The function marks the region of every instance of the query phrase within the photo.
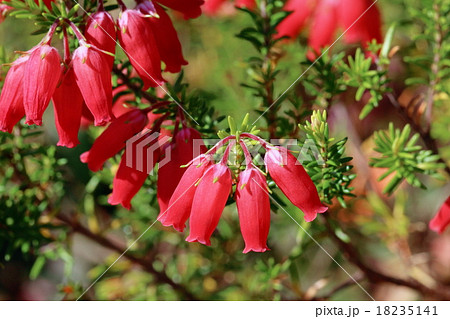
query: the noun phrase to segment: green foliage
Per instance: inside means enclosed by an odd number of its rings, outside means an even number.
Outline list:
[[[318,147],[320,157],[313,159],[307,160],[303,163],[312,179],[314,181],[322,200],[330,205],[334,197],[338,200],[341,206],[346,207],[344,196],[355,196],[350,192],[354,189],[350,185],[351,181],[357,176],[351,173],[352,165],[348,164],[353,158],[345,156],[345,145],[347,137],[334,143],[335,139],[329,136],[329,130],[327,122],[327,112],[314,111],[311,117],[311,121],[299,126],[306,134],[306,141],[302,147],[307,147],[307,142],[311,142]]]
[[[13,136],[0,132],[0,248],[1,257],[9,260],[13,254],[20,253],[25,255],[36,254],[39,248],[52,240],[51,230],[56,228],[49,217],[55,213],[54,209],[60,205],[60,200],[64,193],[62,178],[60,167],[66,163],[66,159],[57,159],[55,155],[56,150],[55,146],[46,147],[36,142],[32,142],[42,133],[28,128],[23,128],[21,134]]]
[[[444,167],[444,164],[438,162],[440,157],[429,150],[424,150],[417,142],[419,138],[418,132],[410,138],[411,129],[409,125],[406,125],[403,130],[395,129],[393,123],[389,123],[389,127],[388,131],[378,131],[374,133],[374,141],[377,148],[373,149],[382,155],[378,158],[372,158],[370,164],[375,167],[388,168],[386,172],[378,178],[379,182],[392,174],[392,178],[383,191],[391,195],[404,179],[411,185],[415,187],[425,188],[425,186],[419,179],[417,175],[422,174],[428,175],[437,178],[442,178],[438,170]]]

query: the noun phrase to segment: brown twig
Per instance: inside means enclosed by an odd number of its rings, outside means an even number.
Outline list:
[[[413,279],[403,279],[384,274],[372,268],[364,263],[356,249],[350,244],[341,240],[335,233],[328,219],[322,218],[329,233],[334,241],[345,254],[349,261],[358,267],[366,276],[369,281],[373,283],[385,282],[397,285],[411,288],[421,293],[426,296],[428,296],[442,300],[450,300],[450,290],[444,287],[440,286],[435,289],[430,288]]]
[[[124,84],[137,95],[140,95],[149,102],[154,103],[158,102],[158,99],[154,96],[144,91],[137,85],[131,82],[128,76],[121,70],[115,65],[114,64],[112,72],[118,76],[118,77],[122,82]]]
[[[186,300],[199,300],[196,296],[184,286],[175,282],[164,272],[157,271],[153,266],[152,260],[150,260],[138,257],[128,252],[126,252],[123,256],[132,262],[141,266],[146,271],[153,275],[157,282],[170,285],[175,290],[185,297]],[[104,237],[91,231],[77,221],[64,215],[60,214],[56,217],[70,227],[72,231],[81,234],[99,244],[120,254],[122,254],[126,249]]]

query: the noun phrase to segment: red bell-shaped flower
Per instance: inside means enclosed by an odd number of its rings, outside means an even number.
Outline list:
[[[182,48],[176,31],[169,16],[162,7],[155,3],[155,9],[160,18],[148,18],[147,20],[152,26],[161,59],[166,64],[165,71],[167,72],[176,73],[180,72],[182,66],[188,64],[186,60],[183,59]]]
[[[141,131],[147,123],[147,112],[139,109],[134,109],[124,114],[112,122],[108,127],[95,141],[91,149],[80,156],[81,161],[88,164],[89,169],[95,172],[101,169],[105,161],[116,154],[126,146],[126,141]]]
[[[85,36],[88,43],[95,45],[99,49],[115,54],[116,42],[116,27],[114,21],[112,17],[108,12],[104,11],[98,11],[89,17],[85,32]],[[105,57],[109,64],[111,68],[114,62],[114,57],[107,55]]]
[[[314,57],[314,54],[319,55],[322,49],[332,43],[335,34],[338,27],[339,18],[339,14],[338,10],[339,6],[339,2],[335,0],[321,0],[317,6],[314,14],[309,36],[308,41],[309,46],[313,49],[314,53],[308,57],[311,59]]]
[[[194,198],[198,183],[207,169],[211,166],[212,163],[206,156],[203,155],[193,160],[192,164],[187,168],[172,195],[166,210],[161,210],[158,219],[164,226],[172,226],[177,230],[181,232],[184,230],[186,221],[187,221],[190,215]]]
[[[113,117],[111,112],[112,106],[112,96],[111,67],[107,59],[107,55],[95,48],[82,43],[73,53],[73,66],[75,74],[75,80],[81,92],[85,102],[94,117],[94,125],[99,126],[107,124]]]
[[[207,151],[203,143],[199,132],[192,128],[184,128],[177,133],[174,138],[174,142],[169,146],[170,148],[166,153],[170,154],[170,158],[162,161],[158,170],[157,195],[161,213],[165,212],[168,206],[173,193],[186,170],[186,168],[181,166],[187,164],[195,157]]]
[[[439,211],[434,218],[430,221],[429,225],[430,229],[436,232],[441,233],[450,225],[450,195],[445,202],[444,202]]]
[[[292,203],[303,211],[305,220],[309,222],[315,219],[318,213],[324,213],[328,208],[321,203],[315,186],[311,179],[303,167],[291,153],[285,147],[279,147],[277,148],[271,148],[266,151],[264,160],[269,173],[272,178],[281,190]]]
[[[270,226],[270,204],[266,180],[263,174],[257,168],[250,168],[243,171],[239,174],[239,181],[236,190],[236,201],[239,217],[241,232],[245,242],[245,248],[242,253],[247,253],[251,251],[258,252],[264,252],[269,249],[266,243]]]
[[[210,237],[217,226],[221,215],[230,193],[232,184],[231,171],[224,163],[218,163],[209,168],[202,177],[195,193],[192,205],[190,220],[190,233],[186,240],[189,242],[198,242],[210,246]]]
[[[61,76],[61,59],[56,48],[46,44],[40,45],[30,50],[30,56],[26,64],[23,82],[23,87],[24,105],[26,117],[26,124],[33,125],[31,124],[42,125],[42,116],[49,103],[59,81]]]
[[[13,128],[25,114],[23,103],[23,79],[25,70],[25,66],[29,56],[27,55],[19,58],[14,62],[6,76],[0,98],[0,131],[11,133]]]
[[[156,87],[161,85],[166,81],[162,78],[161,71],[161,59],[151,25],[148,20],[157,18],[143,16],[139,11],[126,9],[121,14],[118,20],[118,25],[119,29],[118,36],[120,43],[134,68],[144,82],[144,90],[150,87]]]
[[[83,98],[75,80],[75,75],[72,67],[70,67],[63,76],[63,79],[59,87],[57,87],[53,95],[52,100],[54,108],[55,123],[59,138],[57,145],[72,148],[79,144],[78,133],[80,127],[83,102]]]

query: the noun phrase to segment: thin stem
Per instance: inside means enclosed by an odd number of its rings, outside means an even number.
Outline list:
[[[63,36],[64,54],[64,63],[67,65],[69,65],[71,60],[71,56],[69,42],[66,26],[63,26]]]
[[[184,286],[175,282],[164,272],[157,271],[153,266],[153,260],[145,259],[134,255],[129,252],[125,252],[124,257],[138,265],[142,266],[144,270],[153,275],[157,282],[170,285],[173,289],[181,294],[188,300],[199,300],[196,296]],[[75,232],[81,234],[97,243],[118,253],[121,254],[127,249],[122,247],[108,239],[98,234],[92,232],[77,221],[61,214],[56,217],[71,228]]]
[[[217,143],[209,150],[204,154],[214,154],[217,150],[219,148],[226,144],[229,140],[237,138],[233,135],[231,135],[221,140]]]
[[[245,157],[246,163],[247,168],[254,166],[253,163],[252,157],[249,151],[247,146],[244,141],[240,140],[239,139],[239,143],[243,151]]]
[[[235,140],[231,140],[226,149],[225,150],[224,154],[220,162],[220,164],[226,165],[228,160],[231,149],[231,148],[235,146],[236,142]]]
[[[258,142],[266,149],[270,147],[271,146],[270,143],[269,143],[263,139],[253,134],[249,133],[243,133],[239,136],[249,138]]]
[[[125,4],[122,0],[117,0],[117,2],[121,10],[122,11],[128,10],[127,9],[127,8]]]
[[[99,12],[104,11],[104,5],[103,0],[98,0],[98,6],[97,11]]]

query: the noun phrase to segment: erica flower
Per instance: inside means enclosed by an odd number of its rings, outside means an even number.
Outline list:
[[[262,173],[257,169],[251,167],[241,172],[239,176],[239,181],[236,188],[236,201],[239,217],[241,232],[245,242],[245,248],[243,252],[246,253],[250,251],[263,252],[269,250],[266,243],[270,226],[270,203],[266,179]]]
[[[11,9],[13,8],[5,4],[1,3],[1,0],[0,2],[0,23],[2,23],[3,22],[7,12]]]
[[[201,5],[203,5],[204,1],[202,0],[182,0],[184,1],[176,0],[158,0],[154,1],[157,2],[167,7],[179,12],[183,14],[185,19],[189,19],[196,18],[201,15],[202,11],[201,10]]]
[[[315,185],[303,167],[291,153],[285,148],[280,147],[276,148],[270,148],[268,149],[264,158],[269,174],[281,190],[292,203],[303,211],[305,220],[309,222],[315,219],[318,213],[324,213],[327,209],[327,207],[321,204]]]
[[[13,128],[25,114],[23,103],[23,84],[22,86],[26,62],[28,61],[29,56],[24,56],[14,61],[5,79],[3,88],[0,97],[0,130],[2,131],[11,133]]]
[[[93,172],[100,170],[105,162],[125,147],[126,141],[141,131],[146,125],[148,121],[147,115],[147,111],[139,109],[133,109],[114,120],[96,140],[90,150],[82,154],[80,158],[83,163],[87,163],[90,170],[95,171]]]
[[[42,125],[42,116],[49,103],[52,96],[60,79],[61,73],[61,59],[57,49],[47,44],[41,44],[30,50],[30,56],[25,67],[25,75],[23,81],[23,98],[26,117],[26,124],[30,124]]]
[[[75,80],[81,92],[85,102],[94,117],[94,125],[104,125],[112,120],[112,115],[111,111],[112,105],[111,66],[107,60],[105,53],[101,52],[95,47],[83,43],[73,52],[73,66],[75,74]]]
[[[295,157],[284,148],[271,145],[253,134],[240,132],[236,135],[231,135],[221,140],[204,155],[200,155],[192,161],[182,177],[171,197],[166,211],[161,211],[158,220],[165,226],[172,226],[179,231],[183,231],[189,218],[189,234],[186,240],[190,242],[197,242],[207,245],[211,244],[210,238],[219,223],[220,217],[235,183],[235,196],[242,235],[245,242],[244,254],[251,251],[262,252],[269,250],[266,244],[270,226],[270,212],[269,191],[265,176],[253,162],[254,158],[247,148],[247,142],[258,143],[266,149],[265,160],[266,165],[272,179],[292,202],[304,212],[305,221],[313,221],[317,214],[325,212],[328,208],[321,204],[317,191],[311,179]],[[235,162],[240,153],[244,155],[246,168],[241,171],[242,163]],[[233,160],[229,158],[232,151],[237,157]],[[219,163],[214,163],[213,158],[220,158]],[[233,164],[229,168],[228,163]]]
[[[443,233],[446,228],[450,225],[450,195],[445,202],[444,202],[439,211],[434,218],[430,221],[429,225],[430,229],[434,231],[439,233]]]
[[[187,168],[179,182],[170,199],[167,210],[162,210],[158,219],[164,226],[172,226],[180,232],[184,230],[185,224],[189,217],[191,212],[194,197],[197,187],[197,185],[204,173],[210,166],[212,162],[208,156],[200,155],[199,157],[192,161],[191,165]]]
[[[337,30],[345,31],[344,40],[348,43],[360,43],[364,45],[374,39],[378,42],[382,42],[381,27],[381,19],[378,7],[374,5],[372,0],[287,0],[283,10],[293,12],[277,26],[277,37],[284,37],[295,38],[304,29],[305,25],[309,24],[308,44],[314,50],[310,57],[311,58],[320,53],[323,48],[331,44],[335,39]]]
[[[219,163],[211,166],[203,175],[195,192],[193,199],[189,225],[190,225],[190,233],[186,240],[190,242],[199,242],[206,245],[210,245],[210,237],[217,226],[221,215],[231,190],[232,182],[230,169],[224,163]]]
[[[76,83],[75,76],[73,69],[70,67],[62,78],[61,84],[56,89],[53,95],[52,100],[54,108],[55,124],[59,137],[58,146],[65,146],[71,148],[79,144],[78,137],[78,133],[80,126],[83,102],[83,98],[79,89]]]
[[[150,24],[147,20],[150,17],[145,16],[138,11],[126,9],[121,14],[117,22],[119,29],[118,36],[120,43],[134,68],[144,82],[144,88],[160,86],[165,82],[161,74],[161,60],[153,30]]]
[[[93,14],[89,17],[85,32],[85,36],[88,43],[92,43],[98,48],[111,53],[111,54],[115,54],[116,42],[116,28],[115,23],[111,15],[107,12],[103,10],[103,1],[98,1],[101,5],[98,11]],[[105,57],[111,67],[112,67],[114,60],[114,56],[110,56],[106,55]]]

